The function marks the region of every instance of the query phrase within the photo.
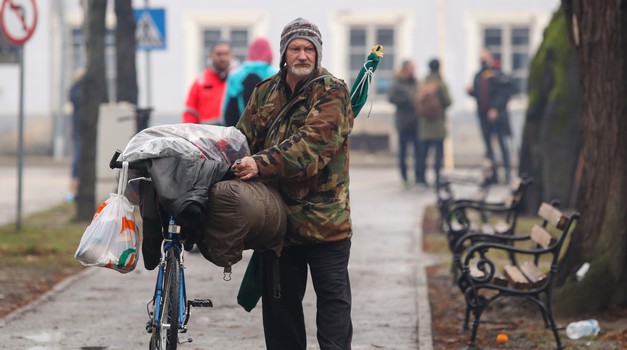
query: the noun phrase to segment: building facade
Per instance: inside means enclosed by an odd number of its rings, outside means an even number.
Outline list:
[[[455,146],[479,135],[474,109],[475,105],[465,92],[479,66],[479,49],[489,47],[501,62],[504,71],[512,74],[520,91],[510,104],[513,125],[520,125],[526,102],[526,82],[529,63],[542,39],[543,30],[559,5],[559,0],[530,0],[522,2],[513,0],[429,0],[410,2],[398,0],[378,1],[321,1],[306,4],[271,1],[262,2],[237,0],[221,2],[197,0],[177,1],[151,0],[148,7],[165,9],[166,45],[164,50],[137,53],[139,107],[148,107],[148,98],[154,110],[150,124],[179,123],[189,85],[204,67],[208,50],[215,41],[225,39],[232,41],[236,57],[241,60],[245,56],[247,44],[257,36],[267,36],[273,44],[275,65],[278,69],[279,36],[284,25],[297,17],[303,17],[317,24],[322,32],[323,42],[322,64],[334,74],[352,84],[373,44],[384,45],[384,56],[375,74],[369,100],[355,123],[354,145],[374,151],[394,152],[396,140],[393,128],[393,106],[387,102],[386,92],[397,68],[404,59],[411,58],[416,62],[418,77],[424,77],[429,59],[438,57],[454,102],[449,113],[450,151],[462,156],[465,152],[482,153],[478,148]],[[38,1],[39,20],[35,34],[25,45],[25,78],[24,91],[26,152],[68,155],[69,109],[67,97],[73,71],[84,65],[83,21],[85,10],[79,0]],[[0,153],[12,153],[16,148],[19,70],[15,64],[0,63]],[[107,78],[111,83],[115,80],[113,29],[115,25],[113,1],[109,1],[111,7],[107,19]],[[110,83],[108,89],[111,100],[115,98],[114,84]],[[133,1],[134,8],[144,7],[145,1]]]

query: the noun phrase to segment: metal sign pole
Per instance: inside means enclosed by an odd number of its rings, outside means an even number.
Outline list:
[[[147,107],[145,108],[149,108],[152,106],[151,91],[151,72],[150,49],[147,49],[146,52],[146,99]]]
[[[0,6],[0,29],[8,41],[14,45],[18,46],[18,58],[20,74],[19,81],[19,100],[18,123],[17,170],[18,183],[17,190],[16,227],[17,231],[21,231],[22,225],[22,198],[23,176],[23,161],[24,155],[23,146],[24,142],[23,138],[24,130],[24,43],[33,35],[37,22],[37,11],[35,0],[30,0],[16,4],[11,0],[3,0]]]
[[[152,106],[151,87],[151,74],[150,49],[147,49],[146,52],[146,98],[147,108],[150,108]],[[145,0],[145,7],[147,11],[149,8],[149,1]]]
[[[18,178],[16,227],[17,231],[21,231],[22,227],[22,198],[23,176],[23,162],[24,154],[23,150],[24,116],[23,112],[24,100],[24,45],[20,46],[18,51],[19,59],[19,68],[20,72],[19,79],[19,100],[18,123],[18,145],[17,168],[18,172],[17,177]]]

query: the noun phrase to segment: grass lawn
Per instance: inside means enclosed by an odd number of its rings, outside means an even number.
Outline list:
[[[73,257],[83,232],[89,223],[73,221],[75,209],[74,205],[65,204],[55,208],[26,217],[22,220],[22,230],[18,232],[14,223],[0,227],[0,317],[28,303],[49,289],[64,278],[81,270],[83,266]]]

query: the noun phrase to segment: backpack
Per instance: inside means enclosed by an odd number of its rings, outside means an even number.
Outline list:
[[[439,86],[439,82],[434,79],[423,81],[419,86],[416,99],[416,110],[419,116],[419,117],[427,119],[434,119],[442,116],[443,110],[441,102],[438,94]]]

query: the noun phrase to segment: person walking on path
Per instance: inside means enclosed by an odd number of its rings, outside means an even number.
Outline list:
[[[414,100],[416,95],[418,84],[417,80],[414,74],[415,67],[412,60],[405,60],[402,64],[400,71],[396,75],[388,94],[389,101],[396,106],[395,119],[395,126],[398,132],[399,150],[398,156],[400,173],[405,186],[409,185],[406,160],[407,156],[407,148],[410,143],[413,147],[415,181],[418,184],[426,184],[424,176],[424,166],[420,161],[420,141],[418,137],[418,118],[416,113]]]
[[[259,179],[275,181],[287,207],[288,224],[283,251],[276,266],[272,264],[272,257],[265,256],[262,265],[262,304],[264,331],[267,350],[305,350],[307,346],[303,307],[303,301],[309,268],[317,299],[317,338],[321,350],[350,349],[353,331],[351,317],[351,292],[348,268],[352,232],[349,193],[349,135],[352,129],[354,118],[347,86],[320,65],[322,54],[322,37],[317,25],[305,19],[299,18],[286,25],[281,34],[280,47],[280,71],[257,86],[237,126],[247,138],[253,155],[233,165],[235,175],[243,180]],[[274,294],[275,278],[280,280],[280,297]]]
[[[505,172],[505,182],[509,183],[511,175],[511,166],[509,150],[506,138],[511,135],[511,128],[507,108],[507,104],[512,94],[513,86],[510,77],[501,71],[489,50],[483,49],[480,54],[481,64],[481,70],[474,76],[473,85],[467,88],[467,92],[477,100],[477,109],[481,131],[486,149],[486,157],[491,163],[495,170],[489,182],[498,183],[498,169],[492,144],[492,137],[496,137],[500,147],[503,167]]]
[[[226,91],[223,103],[222,112],[225,126],[235,126],[239,120],[250,97],[256,85],[277,72],[271,66],[273,58],[272,50],[269,41],[265,38],[259,37],[252,41],[249,47],[246,59],[236,70],[229,74],[226,83]]]
[[[435,185],[439,183],[444,151],[444,141],[447,132],[446,127],[446,110],[452,103],[447,86],[440,74],[440,64],[438,59],[432,59],[429,63],[429,73],[421,83],[416,101],[416,108],[418,112],[419,120],[419,138],[421,142],[420,164],[424,164],[425,170],[426,168],[428,154],[430,149],[435,149],[434,161]]]
[[[182,123],[220,124],[221,120],[222,103],[228,74],[231,67],[232,52],[230,43],[223,41],[218,41],[211,49],[209,55],[209,63],[207,67],[201,74],[191,85],[186,102],[186,108],[182,116]]]

